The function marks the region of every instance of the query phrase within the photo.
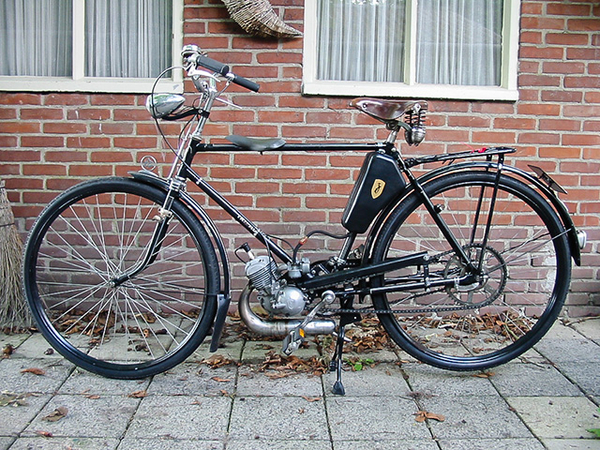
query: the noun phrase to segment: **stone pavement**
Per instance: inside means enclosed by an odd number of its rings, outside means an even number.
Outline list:
[[[600,318],[564,325],[557,323],[546,337],[525,356],[485,374],[455,374],[419,364],[402,353],[384,350],[359,356],[377,361],[374,366],[344,373],[346,397],[331,395],[334,374],[288,373],[260,370],[270,349],[280,343],[231,339],[217,354],[242,362],[213,368],[199,362],[208,357],[206,342],[189,360],[165,374],[138,381],[109,380],[80,370],[56,354],[44,354],[49,346],[40,335],[0,335],[0,347],[10,343],[16,350],[0,364],[0,449],[134,449],[193,449],[262,450],[266,449],[357,450],[401,449],[426,450],[533,450],[600,449],[600,441],[585,429],[600,428]],[[314,344],[297,355],[305,360],[318,353]],[[54,422],[43,419],[59,408],[67,415]],[[417,411],[425,411],[434,415],[418,423]],[[45,373],[39,374],[24,369],[42,369]]]

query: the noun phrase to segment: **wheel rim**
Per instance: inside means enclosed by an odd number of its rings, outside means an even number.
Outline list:
[[[430,186],[429,191],[438,210],[475,264],[483,252],[482,276],[477,283],[459,287],[448,287],[428,292],[422,290],[376,297],[377,307],[403,311],[398,314],[380,316],[398,343],[415,356],[432,364],[453,369],[486,367],[510,360],[530,347],[542,336],[558,313],[569,283],[558,275],[568,278],[570,270],[564,236],[546,207],[537,206],[535,200],[541,200],[532,190],[525,188],[528,198],[523,195],[522,185],[509,183],[499,192],[489,240],[484,248],[481,242],[482,231],[473,232],[475,206],[481,197],[481,190],[492,192],[492,175],[482,175],[473,187],[473,176],[463,176],[455,180],[456,187],[448,189],[441,183]],[[412,252],[428,250],[431,258],[430,277],[464,274],[464,266],[446,245],[443,237],[434,233],[438,229],[424,219],[429,216],[424,207],[414,202],[408,207],[412,214],[401,212],[396,223],[406,222],[389,241],[387,252],[381,245],[375,250],[376,258],[393,258]],[[412,273],[390,274],[395,277],[412,277],[423,279],[423,274],[418,274]],[[484,229],[487,217],[484,212],[478,217],[479,229]],[[387,283],[381,276],[378,284]]]
[[[62,207],[60,212],[47,220],[43,228],[44,237],[36,242],[36,257],[31,279],[35,280],[30,296],[37,306],[34,310],[47,338],[67,357],[92,368],[96,367],[120,370],[138,370],[161,363],[182,349],[194,337],[205,310],[206,292],[204,284],[206,269],[198,243],[181,215],[174,214],[154,263],[138,275],[115,287],[112,281],[139,261],[155,227],[161,198],[148,200],[124,189],[118,193],[99,192],[79,197],[76,201]]]

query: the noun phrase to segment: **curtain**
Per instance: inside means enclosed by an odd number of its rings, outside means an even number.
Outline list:
[[[2,48],[0,55],[0,75],[19,76],[70,76],[72,72],[72,4],[71,0],[0,0],[0,41]]]
[[[500,85],[503,0],[411,0],[417,5],[416,34],[416,82],[427,84],[477,85]],[[381,82],[408,82],[404,78],[404,54],[410,50],[405,47],[405,29],[408,18],[405,14],[407,0],[317,0],[318,29],[317,34],[317,79],[324,80],[372,81]]]
[[[85,18],[86,22],[86,76],[97,77],[129,77],[152,78],[171,65],[172,4],[171,0],[86,0]]]
[[[419,0],[417,14],[417,32],[418,36],[417,49],[417,82],[431,84],[472,85],[500,85],[503,5],[503,0]]]
[[[318,43],[317,78],[323,80],[377,81],[381,82],[403,81],[403,67],[405,8],[405,0],[318,0]]]

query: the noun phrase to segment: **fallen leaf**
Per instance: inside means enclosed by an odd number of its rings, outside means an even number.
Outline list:
[[[25,406],[29,404],[28,403],[25,398],[32,394],[21,394],[11,393],[4,390],[0,395],[0,407],[7,406]]]
[[[53,355],[54,353],[54,349],[52,348],[48,348],[44,353],[44,355]]]
[[[495,373],[493,372],[480,372],[482,373],[477,373],[472,375],[473,377],[484,378],[489,378],[495,375]]]
[[[51,432],[38,430],[39,431],[36,431],[37,434],[46,437],[53,437],[53,434]]]
[[[84,396],[89,399],[99,399],[100,397],[100,395],[95,394],[91,395],[92,394]]]
[[[134,392],[133,392],[127,396],[130,398],[143,398],[147,396],[148,395],[146,390],[139,390]]]
[[[6,344],[2,351],[3,358],[9,358],[14,352],[14,347],[10,344]]]
[[[213,380],[217,382],[228,382],[232,381],[230,379],[226,379],[215,376],[211,378]]]
[[[56,422],[60,420],[66,416],[69,410],[65,407],[60,407],[56,409],[51,413],[43,418],[42,420],[50,422]]]
[[[322,397],[314,397],[302,396],[302,398],[309,402],[314,402],[318,401],[322,399]]]
[[[38,368],[29,368],[21,370],[21,373],[31,373],[40,376],[45,375],[46,372],[42,369]]]
[[[441,422],[445,421],[445,416],[428,412],[426,411],[421,410],[414,414],[416,416],[415,420],[420,423],[425,421],[427,419],[435,420]]]

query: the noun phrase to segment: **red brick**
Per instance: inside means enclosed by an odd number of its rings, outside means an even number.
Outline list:
[[[5,151],[7,150],[0,151],[0,161],[13,161],[18,162],[23,161],[32,162],[37,161],[41,161],[41,151],[27,150],[22,151],[17,149],[12,149],[9,151]]]
[[[565,131],[579,131],[581,128],[581,122],[577,120],[559,119],[540,119],[539,126],[539,130],[558,131],[558,130]]]
[[[55,123],[44,123],[43,129],[44,133],[57,134],[79,134],[87,132],[87,125],[83,123],[69,122],[57,122]]]
[[[566,76],[564,80],[564,86],[567,88],[573,88],[596,89],[600,88],[600,77],[586,77],[570,76]]]
[[[561,78],[559,76],[539,75],[529,75],[520,75],[518,78],[518,82],[519,86],[552,86],[556,87],[560,86],[561,82]]]
[[[551,158],[565,159],[567,158],[572,159],[581,158],[581,149],[569,147],[559,146],[561,147],[552,147],[544,146],[539,149],[539,154],[540,158]]]
[[[557,30],[561,30],[565,29],[565,25],[566,21],[562,18],[549,18],[541,16],[529,17],[526,16],[521,18],[521,28],[524,29],[550,30],[552,29]]]
[[[325,166],[327,160],[326,156],[322,155],[312,154],[309,153],[305,154],[285,154],[285,152],[282,156],[282,163],[287,166],[298,166],[302,167],[307,166]]]
[[[27,133],[40,133],[40,124],[33,122],[18,122],[0,122],[0,133],[20,134]]]
[[[561,33],[547,33],[546,36],[546,43],[553,45],[564,45],[583,46],[588,45],[589,41],[589,34]]]
[[[114,146],[118,148],[141,149],[154,149],[157,145],[157,138],[153,137],[114,137]]]
[[[45,151],[44,156],[45,161],[50,162],[62,162],[66,163],[77,162],[83,162],[88,161],[88,152],[86,151],[60,150],[62,151]]]
[[[136,104],[136,96],[128,94],[94,94],[90,96],[90,101],[91,105],[104,105],[108,106],[123,105],[128,105],[132,106]]]
[[[211,167],[210,172],[210,177],[214,178],[233,179],[241,179],[254,178],[256,171],[254,168],[225,167]]]
[[[108,151],[104,152],[98,151],[94,151],[91,156],[91,162],[109,162],[113,163],[122,162],[132,162],[133,158],[131,153],[126,151]]]
[[[518,143],[537,144],[546,144],[555,145],[560,143],[560,135],[553,133],[523,133],[519,134],[518,139]]]
[[[531,115],[558,116],[560,113],[560,105],[539,103],[521,103],[517,105],[518,114]]]
[[[258,197],[256,200],[256,208],[300,208],[300,198],[296,197],[284,196],[265,196],[263,197]]]
[[[107,165],[95,164],[91,165],[87,164],[75,164],[68,166],[68,176],[79,176],[92,177],[109,176],[113,175],[113,165]]]
[[[472,143],[482,143],[487,145],[508,144],[514,144],[516,141],[516,137],[514,132],[507,132],[485,131],[474,131],[472,134]],[[464,142],[468,142],[466,139]]]
[[[305,121],[305,113],[300,111],[283,111],[280,110],[276,111],[258,111],[258,122],[263,123],[300,123]]]
[[[270,166],[277,165],[279,161],[279,155],[275,154],[244,153],[238,153],[234,155],[234,164],[237,166],[253,165],[256,166]]]
[[[37,175],[50,176],[48,175],[61,176],[65,176],[67,173],[67,167],[63,164],[23,164],[23,175],[28,176]]]
[[[571,134],[566,134],[562,135],[562,145],[579,146],[600,146],[600,138],[597,134],[589,135],[578,133]]]
[[[315,138],[324,139],[327,134],[327,127],[311,126],[287,126],[283,125],[282,128],[282,135],[286,137],[300,137],[306,139],[310,137]]]
[[[47,94],[44,98],[44,105],[83,105],[88,104],[89,100],[89,96],[85,94],[69,93],[56,93],[52,94]]]
[[[111,114],[110,110],[105,109],[89,108],[79,108],[67,111],[67,119],[70,120],[106,120],[110,118]]]
[[[520,43],[523,44],[541,44],[542,42],[542,33],[537,31],[522,31],[520,35]]]
[[[41,94],[25,93],[12,93],[0,92],[0,104],[5,105],[41,105]]]
[[[64,144],[64,140],[62,137],[40,136],[21,136],[21,147],[62,147]]]
[[[302,178],[302,170],[294,168],[259,168],[257,177],[260,179],[266,179],[270,180],[275,179],[289,180],[300,179]]]
[[[262,53],[257,54],[257,62],[260,64],[302,64],[302,53],[283,52],[279,51],[272,53],[268,52]]]
[[[307,181],[318,180],[350,180],[350,170],[343,170],[338,168],[334,169],[322,169],[306,168],[305,171],[305,176]]]
[[[519,50],[519,54],[520,58],[530,58],[538,60],[541,59],[551,59],[562,60],[564,55],[564,47],[546,47],[542,48],[535,46],[528,46],[522,45]],[[572,59],[578,59],[577,57]]]
[[[568,60],[596,60],[600,59],[600,49],[596,48],[587,48],[584,47],[580,48],[566,48],[567,53],[566,56]]]
[[[33,108],[29,109],[23,108],[20,111],[20,118],[23,120],[62,120],[64,117],[64,113],[63,109],[45,108]]]
[[[287,183],[283,184],[282,189],[283,193],[299,194],[323,194],[327,192],[327,184],[313,183],[300,182],[298,183]]]
[[[581,102],[583,94],[581,91],[567,91],[563,89],[558,90],[546,90],[542,91],[541,96],[542,101],[557,102],[564,102],[577,103]]]
[[[531,130],[535,129],[536,123],[536,119],[522,118],[495,118],[494,121],[494,128],[498,129],[512,129],[527,130]]]
[[[67,147],[72,148],[106,148],[110,147],[110,138],[106,137],[67,137]]]
[[[582,19],[576,19],[572,18],[568,20],[568,28],[570,32],[577,31],[600,31],[600,21],[598,18]]]

